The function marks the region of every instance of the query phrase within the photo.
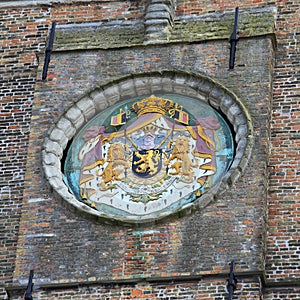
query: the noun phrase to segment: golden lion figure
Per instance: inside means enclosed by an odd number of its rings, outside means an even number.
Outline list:
[[[197,167],[197,164],[193,164],[189,156],[190,149],[188,137],[184,136],[180,136],[175,140],[175,144],[174,147],[170,156],[165,163],[165,165],[169,165],[173,160],[177,160],[171,164],[170,168],[175,170],[174,172],[170,172],[169,174],[174,175],[180,175],[185,177],[185,180],[190,181],[193,179],[194,172],[192,170],[193,167]]]
[[[133,165],[139,165],[136,169],[136,171],[140,173],[144,173],[148,171],[149,174],[152,175],[156,173],[158,169],[158,165],[160,158],[160,154],[159,150],[155,150],[151,149],[152,150],[146,150],[148,151],[144,154],[137,152],[135,154],[139,159],[138,161],[134,161]]]
[[[125,172],[129,167],[129,165],[125,156],[124,150],[122,145],[118,143],[115,143],[109,146],[107,158],[105,162],[109,162],[101,174],[98,170],[97,176],[101,176],[103,182],[100,184],[102,188],[108,188],[107,183],[112,182],[110,181],[116,180],[121,181],[125,179]]]

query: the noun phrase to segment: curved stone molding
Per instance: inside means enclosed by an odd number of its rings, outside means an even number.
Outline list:
[[[63,180],[63,175],[61,169],[61,160],[68,143],[82,126],[103,110],[122,100],[132,99],[143,96],[147,97],[155,93],[172,93],[192,97],[205,102],[225,116],[233,129],[236,146],[234,159],[231,166],[228,171],[219,183],[194,201],[173,212],[175,214],[182,215],[206,206],[218,195],[218,197],[231,186],[234,184],[246,167],[251,151],[253,143],[253,133],[251,119],[241,100],[226,88],[213,80],[203,75],[180,72],[162,71],[158,73],[144,74],[123,78],[118,81],[93,91],[80,100],[63,114],[50,131],[44,142],[42,157],[42,162],[45,175],[52,188],[66,201],[79,210],[101,218],[110,219],[111,217],[92,208],[76,199],[74,195],[69,191]],[[115,220],[130,223],[147,223],[156,221],[157,218],[143,220],[139,220],[129,217],[117,217]],[[168,215],[168,213],[163,213],[157,217],[160,219]]]

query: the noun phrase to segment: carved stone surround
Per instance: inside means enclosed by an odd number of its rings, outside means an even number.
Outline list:
[[[204,207],[230,187],[239,177],[245,168],[250,155],[253,142],[253,133],[251,119],[241,100],[224,87],[211,79],[203,76],[185,73],[177,73],[166,71],[159,74],[145,74],[142,76],[122,78],[118,82],[93,91],[81,99],[64,113],[50,131],[44,143],[43,152],[43,168],[48,181],[56,193],[70,204],[81,211],[104,219],[105,215],[78,201],[69,191],[63,180],[63,175],[61,169],[61,160],[68,143],[75,135],[78,130],[93,117],[104,109],[120,101],[141,96],[146,96],[160,92],[171,93],[192,97],[206,102],[218,111],[226,116],[234,131],[236,150],[234,160],[229,170],[220,183],[195,201],[183,207],[180,213],[190,213],[194,210]],[[119,221],[128,222],[126,218],[120,217]],[[147,220],[148,223],[155,220]]]

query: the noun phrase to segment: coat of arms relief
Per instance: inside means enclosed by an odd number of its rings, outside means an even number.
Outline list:
[[[77,198],[97,210],[104,211],[109,214],[135,218],[150,218],[176,210],[185,204],[193,201],[212,186],[217,179],[225,173],[231,161],[233,154],[232,138],[229,130],[221,117],[216,114],[207,104],[201,104],[200,107],[195,106],[199,101],[190,102],[186,99],[153,96],[120,105],[110,112],[98,118],[84,127],[75,144],[70,148],[65,168],[68,184]]]

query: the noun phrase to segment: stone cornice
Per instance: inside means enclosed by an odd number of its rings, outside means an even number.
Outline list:
[[[66,4],[70,3],[83,2],[91,2],[87,0],[62,0],[0,0],[0,8],[11,8],[18,7],[16,8],[32,6],[47,5],[49,6],[53,4],[66,3]]]
[[[200,274],[196,274],[192,275],[190,274],[179,276],[153,277],[145,277],[130,279],[116,279],[112,280],[108,279],[90,281],[74,282],[56,282],[46,283],[35,281],[38,286],[39,290],[70,289],[75,289],[79,287],[84,287],[100,285],[104,286],[108,286],[112,284],[121,286],[122,285],[134,285],[140,283],[157,283],[155,284],[164,283],[174,283],[187,282],[211,280],[218,280],[227,282],[228,278],[228,273],[220,272],[222,273]],[[284,290],[299,289],[300,285],[300,279],[274,281],[266,279],[265,274],[265,270],[256,270],[258,271],[235,272],[235,275],[239,282],[244,281],[260,281],[265,291],[270,290]],[[23,295],[24,291],[26,288],[26,283],[22,284],[16,284],[3,285],[9,296]]]
[[[146,21],[126,21],[98,22],[82,24],[69,24],[63,25],[57,24],[54,51],[62,51],[92,49],[109,49],[125,47],[139,46],[151,44],[165,44],[181,42],[200,42],[210,40],[225,40],[229,38],[233,28],[234,15],[232,11],[224,13],[213,13],[200,16],[187,17],[183,16],[175,18],[172,26],[168,26],[168,34],[160,35],[155,33],[155,28],[161,32],[160,26],[152,26],[151,37],[149,37],[147,23]],[[274,35],[275,20],[276,12],[272,7],[267,9],[258,9],[244,10],[240,12],[238,28],[239,36],[241,38],[257,37],[269,35]]]
[[[44,0],[26,0],[22,1],[14,0],[10,0],[6,1],[0,1],[0,8],[13,8],[18,7],[16,8],[24,7],[40,5],[48,5],[55,2],[55,3],[60,2],[67,2],[64,0],[57,0],[53,1],[49,0],[50,1]]]
[[[209,274],[196,274],[194,275],[190,274],[178,276],[152,277],[144,277],[129,279],[107,279],[90,281],[74,282],[57,282],[47,283],[39,282],[35,279],[35,283],[40,290],[69,289],[75,289],[79,287],[101,285],[105,286],[113,284],[116,285],[134,285],[140,283],[154,283],[158,284],[163,283],[170,283],[193,282],[209,280],[217,280],[227,282],[228,278],[228,273],[213,273]],[[239,281],[260,281],[265,287],[264,271],[256,270],[258,271],[240,272],[235,272],[235,276],[237,277]],[[9,296],[14,296],[21,295],[26,288],[26,284],[13,284],[5,286],[7,292]]]

